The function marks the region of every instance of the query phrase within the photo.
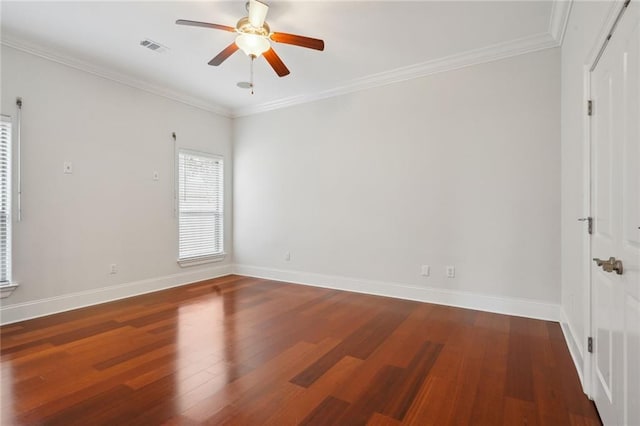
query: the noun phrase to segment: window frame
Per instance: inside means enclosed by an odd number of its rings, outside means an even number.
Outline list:
[[[8,125],[8,134],[6,150],[7,163],[6,174],[6,194],[7,200],[6,215],[7,229],[5,241],[6,259],[6,280],[0,280],[0,298],[8,297],[14,289],[18,287],[17,283],[13,282],[13,264],[12,260],[13,256],[13,201],[13,155],[14,121],[12,117],[4,114],[0,114],[0,122],[2,126]]]
[[[207,152],[184,148],[177,148],[175,155],[175,190],[176,198],[175,202],[177,238],[177,262],[181,267],[185,267],[218,262],[224,260],[226,256],[225,237],[225,165],[224,156]],[[180,154],[192,155],[202,157],[216,161],[220,161],[221,165],[221,196],[222,208],[219,214],[223,225],[219,228],[221,233],[220,237],[221,252],[208,255],[183,258],[180,257],[180,242],[181,230],[180,225],[181,211],[180,206],[181,200],[180,193]]]

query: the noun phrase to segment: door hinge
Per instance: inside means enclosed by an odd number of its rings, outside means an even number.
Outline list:
[[[588,225],[588,234],[591,235],[593,234],[593,218],[591,217],[587,217],[583,218],[580,218],[577,220],[582,222],[586,221]]]
[[[587,348],[587,349],[589,353],[593,353],[593,339],[592,337],[588,337]]]
[[[587,107],[587,112],[588,116],[592,116],[593,114],[593,102],[592,100],[588,100]]]

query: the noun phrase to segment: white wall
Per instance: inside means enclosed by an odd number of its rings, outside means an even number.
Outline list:
[[[366,292],[369,280],[376,281],[376,293],[397,294],[395,287],[433,288],[556,304],[560,303],[560,49],[552,49],[234,120],[234,255],[240,271],[283,277],[321,275],[331,277],[351,277],[366,283],[357,289]],[[444,279],[444,265],[456,265],[456,279]],[[432,265],[429,279],[419,275],[421,264]],[[301,271],[308,275],[287,275],[287,271]],[[284,261],[284,253],[291,251],[291,261]]]
[[[356,279],[362,291],[407,296],[406,289],[439,289],[454,293],[447,303],[460,304],[459,297],[482,296],[491,304],[512,300],[531,301],[554,307],[560,300],[559,219],[559,50],[552,49],[235,120],[235,214],[232,218],[232,120],[9,48],[2,47],[2,113],[15,115],[15,96],[23,96],[23,221],[14,225],[14,279],[22,284],[10,298],[1,301],[3,323],[230,272],[230,256],[220,264],[182,269],[175,262],[177,247],[176,223],[173,216],[172,147],[170,133],[176,131],[180,146],[220,154],[226,157],[226,246],[240,266],[299,272],[332,278]],[[456,279],[444,279],[444,265],[456,265]],[[63,161],[73,161],[74,174],[62,174]],[[421,264],[431,265],[431,277],[420,277]],[[118,264],[118,274],[108,274],[110,263]],[[151,180],[157,169],[161,181]],[[291,261],[283,260],[289,250]]]
[[[220,265],[230,264],[231,258],[220,264],[181,269],[177,264],[177,224],[173,211],[173,149],[171,132],[176,132],[181,147],[219,154],[225,156],[226,202],[225,246],[228,252],[232,250],[232,196],[231,120],[202,110],[3,46],[2,51],[2,113],[15,116],[15,98],[23,97],[22,151],[23,155],[23,222],[14,223],[14,279],[21,285],[10,298],[2,300],[2,322],[139,292],[205,278],[224,270]],[[73,175],[62,174],[64,161],[72,161]],[[118,274],[109,275],[109,264],[117,264]],[[159,171],[160,181],[152,181],[153,171]]]
[[[589,277],[585,275],[585,262],[589,263],[585,237],[586,225],[577,221],[577,218],[588,216],[588,209],[585,204],[588,190],[585,184],[585,159],[589,155],[587,142],[584,134],[585,106],[585,67],[591,52],[596,47],[596,40],[612,7],[612,2],[587,2],[575,1],[572,6],[561,53],[562,71],[562,108],[561,112],[562,120],[562,248],[562,293],[563,325],[571,337],[568,342],[581,375],[587,337],[589,333],[585,315],[589,303],[588,294]]]

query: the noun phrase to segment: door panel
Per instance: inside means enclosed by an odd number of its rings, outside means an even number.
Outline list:
[[[640,173],[640,130],[640,77],[640,28],[640,19],[635,26],[623,40],[625,57],[624,72],[624,127],[625,125],[623,148],[624,171],[623,176],[623,233],[624,243],[635,249],[640,248],[640,233],[638,228],[640,219]]]
[[[594,114],[592,118],[592,194],[594,225],[594,232],[591,240],[593,256],[605,260],[615,255],[620,226],[619,185],[619,165],[615,163],[619,158],[622,116],[620,114],[622,107],[622,60],[620,52],[620,43],[611,42],[592,75],[592,93],[594,105]],[[592,279],[593,301],[594,370],[595,380],[594,399],[605,424],[620,425],[623,406],[623,388],[621,367],[622,352],[617,343],[622,341],[619,337],[622,330],[623,316],[620,306],[616,275],[605,271],[593,262],[591,275]]]
[[[614,79],[611,71],[603,66],[600,72],[596,73],[595,85],[598,89],[598,95],[596,101],[597,114],[600,119],[594,121],[594,135],[598,143],[593,146],[596,151],[593,161],[594,185],[595,199],[594,212],[595,222],[594,227],[597,237],[609,239],[613,238],[612,221],[611,222],[612,207],[611,203],[612,177],[611,172],[613,129],[613,113]]]
[[[637,0],[632,0],[591,77],[593,98],[595,106],[591,122],[592,130],[592,211],[594,218],[594,233],[591,240],[593,256],[606,260],[612,256],[623,261],[624,273],[606,272],[593,262],[591,274],[592,294],[592,334],[595,338],[593,364],[594,399],[605,425],[640,425],[640,319],[640,44],[640,11]]]
[[[620,278],[625,301],[624,318],[624,341],[623,345],[625,410],[624,423],[628,425],[640,425],[640,356],[638,342],[640,331],[640,163],[640,7],[635,3],[635,9],[629,9],[628,23],[620,34],[624,59],[623,68],[623,99],[622,172],[622,221],[621,256],[628,271]]]
[[[613,330],[614,328],[611,322],[613,315],[612,286],[609,280],[605,277],[599,276],[603,273],[597,272],[594,278],[595,290],[595,294],[599,304],[599,308],[595,320],[596,332],[595,337],[597,344],[595,348],[596,360],[596,374],[608,403],[612,403],[612,370]]]
[[[640,362],[640,331],[638,325],[640,322],[640,300],[630,296],[627,299],[625,317],[627,321],[626,327],[628,331],[626,335],[625,350],[626,357],[625,361],[627,373],[627,379],[625,396],[626,398],[625,402],[626,410],[625,416],[627,425],[640,425],[640,383],[640,369],[637,367]]]

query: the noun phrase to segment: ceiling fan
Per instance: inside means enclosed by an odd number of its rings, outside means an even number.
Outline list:
[[[247,4],[248,16],[241,18],[234,27],[210,23],[179,19],[175,24],[217,29],[237,33],[236,40],[208,62],[209,65],[218,66],[239,49],[249,56],[253,60],[262,54],[280,78],[291,73],[271,46],[270,40],[275,42],[288,44],[323,51],[324,49],[324,40],[286,33],[271,32],[269,25],[265,21],[269,6],[259,0],[250,0]]]

